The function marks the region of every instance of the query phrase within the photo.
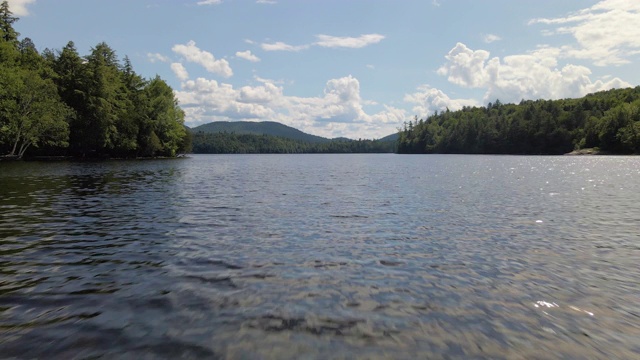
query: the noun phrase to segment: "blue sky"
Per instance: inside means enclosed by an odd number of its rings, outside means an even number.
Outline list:
[[[579,97],[594,91],[640,85],[640,0],[538,0],[534,1],[494,0],[162,0],[9,0],[10,7],[21,20],[14,25],[22,35],[30,37],[39,49],[61,49],[72,39],[82,56],[98,43],[105,40],[121,58],[128,55],[138,73],[147,78],[159,75],[173,87],[186,115],[186,124],[192,126],[218,120],[278,121],[310,133],[326,137],[377,138],[387,135],[415,115],[423,117],[436,111],[485,104],[498,98],[504,103],[526,99]]]

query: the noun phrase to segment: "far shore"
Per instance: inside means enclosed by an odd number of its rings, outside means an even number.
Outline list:
[[[606,151],[603,151],[597,148],[585,148],[583,149],[578,149],[573,151],[566,154],[564,155],[615,155],[611,153]]]
[[[170,159],[174,159],[187,158],[197,153],[190,153],[188,154],[180,154],[174,157],[140,157],[130,158],[90,157],[82,158],[84,157],[64,156],[32,156],[21,158],[17,156],[5,155],[0,155],[0,162],[7,161],[70,161],[74,162],[81,161],[79,162],[87,161],[91,162],[96,161],[123,160],[147,160]],[[563,155],[570,156],[597,155],[639,155],[637,154],[618,154],[606,151],[603,151],[597,148],[587,148],[583,149],[577,149]],[[522,156],[527,154],[518,154]]]
[[[94,157],[85,157],[63,156],[30,156],[21,158],[17,156],[3,155],[0,156],[0,162],[3,161],[53,161],[51,162],[60,161],[66,161],[81,162],[85,161],[90,162],[100,161],[123,160],[150,160],[171,159],[175,159],[188,158],[190,154],[181,154],[174,157],[164,157],[160,156],[154,157],[142,157],[128,158]]]

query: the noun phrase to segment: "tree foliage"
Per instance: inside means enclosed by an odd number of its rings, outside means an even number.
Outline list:
[[[193,134],[193,152],[207,154],[246,154],[279,153],[294,154],[299,153],[390,153],[394,151],[395,143],[390,141],[366,140],[333,140],[325,142],[311,142],[267,135],[245,134],[227,133],[229,132],[210,133],[199,131]]]
[[[56,146],[68,146],[68,125],[66,121],[71,111],[60,99],[55,85],[52,79],[54,73],[43,58],[38,54],[31,40],[26,38],[21,41],[17,41],[17,34],[11,25],[18,19],[13,17],[5,0],[0,6],[0,28],[2,32],[0,39],[0,146],[9,156],[22,157],[29,148],[43,145]]]
[[[190,142],[184,127],[184,114],[178,105],[172,89],[159,76],[147,81],[136,73],[127,57],[122,64],[113,49],[103,42],[96,45],[86,57],[80,57],[73,42],[69,42],[61,51],[46,50],[39,54],[34,43],[28,37],[20,40],[12,25],[18,20],[11,12],[6,0],[0,6],[0,153],[21,157],[31,148],[40,148],[41,152],[92,158],[174,156],[188,148]]]
[[[0,5],[0,41],[4,42],[13,43],[17,43],[19,34],[15,30],[12,25],[19,19],[16,17],[14,17],[12,12],[10,11],[9,6],[7,1],[3,1]]]
[[[519,104],[503,104],[498,101],[485,107],[467,107],[455,112],[447,111],[433,114],[425,119],[415,119],[407,123],[399,130],[398,153],[459,153],[482,154],[561,154],[585,148],[598,148],[603,151],[624,154],[640,154],[640,87],[635,88],[619,89],[600,92],[577,99],[523,101]]]

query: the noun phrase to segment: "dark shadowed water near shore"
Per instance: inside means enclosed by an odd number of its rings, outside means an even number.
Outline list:
[[[390,155],[260,155],[198,156],[177,160],[88,163],[0,163],[0,358],[213,358],[270,359],[385,358],[632,359],[640,354],[640,157],[404,156]]]

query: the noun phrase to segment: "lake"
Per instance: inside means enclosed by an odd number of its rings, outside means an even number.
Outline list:
[[[0,358],[238,358],[242,359],[333,358],[512,358],[631,359],[640,354],[640,157],[572,157],[356,154],[348,155],[195,155],[187,159],[97,162],[0,162]]]

